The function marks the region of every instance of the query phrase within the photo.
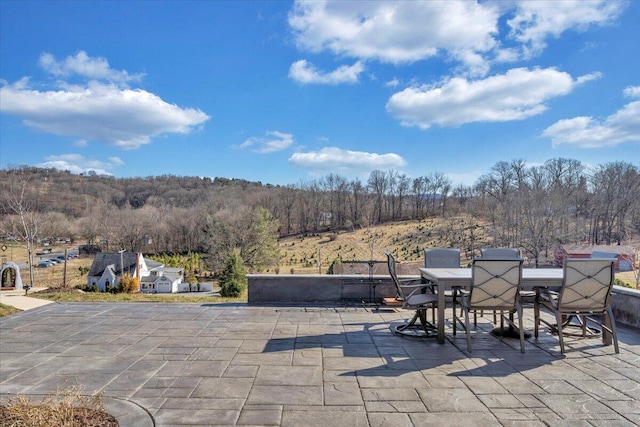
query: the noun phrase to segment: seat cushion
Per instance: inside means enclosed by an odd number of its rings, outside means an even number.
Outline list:
[[[414,294],[408,298],[405,302],[408,306],[417,306],[433,304],[437,303],[437,295],[433,294]]]

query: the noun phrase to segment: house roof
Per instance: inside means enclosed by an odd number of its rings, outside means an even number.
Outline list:
[[[145,262],[147,267],[150,271],[158,268],[163,267],[164,264],[161,263],[150,259],[145,258]]]
[[[624,255],[633,255],[634,253],[633,248],[627,245],[564,245],[563,248],[564,251],[569,254],[582,254],[589,255],[595,252],[602,252],[619,254]]]
[[[183,276],[179,273],[171,272],[165,272],[164,276],[171,280],[173,282],[174,282],[182,277]]]
[[[161,274],[145,276],[141,277],[141,283],[152,283],[156,281],[159,277],[164,277],[172,282],[174,282],[182,277],[182,269],[178,268],[160,268],[156,271]]]
[[[105,269],[110,265],[114,265],[114,272],[117,276],[122,274],[121,267],[121,253],[111,253],[101,252],[96,254],[90,270],[88,274],[90,276],[101,276]],[[136,253],[132,252],[124,252],[122,255],[122,268],[126,274],[127,271],[135,275],[136,267]]]

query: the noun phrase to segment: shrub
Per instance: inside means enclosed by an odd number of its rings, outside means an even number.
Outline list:
[[[196,276],[193,272],[186,272],[184,277],[184,281],[187,283],[194,284],[198,282],[198,280]]]
[[[140,286],[138,279],[128,274],[121,275],[121,277],[116,288],[118,293],[126,293],[130,294],[138,291]]]
[[[220,283],[221,288],[220,295],[223,297],[239,297],[244,291],[247,285],[246,272],[242,264],[242,259],[238,251],[233,251],[227,259],[225,268],[221,274]]]
[[[614,285],[624,287],[633,289],[633,287],[625,282],[618,278],[615,278],[614,281]]]
[[[40,402],[36,399],[33,401],[23,395],[14,396],[0,401],[0,426],[66,426],[70,427],[81,426],[117,426],[119,422],[116,418],[105,411],[105,407],[103,403],[101,394],[94,394],[90,396],[84,396],[80,394],[80,389],[74,386],[67,390],[58,391],[45,397]]]

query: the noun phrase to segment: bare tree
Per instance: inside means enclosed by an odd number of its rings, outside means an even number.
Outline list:
[[[37,208],[37,198],[33,195],[29,193],[29,178],[21,175],[16,175],[15,178],[8,181],[3,189],[3,201],[2,210],[4,214],[3,228],[2,230],[3,234],[11,236],[17,241],[22,242],[26,247],[28,254],[29,274],[31,287],[35,285],[34,279],[33,262],[33,251],[39,235],[42,221],[40,213]]]
[[[368,181],[368,186],[373,193],[375,199],[373,207],[373,211],[371,215],[369,215],[370,220],[373,220],[372,224],[378,223],[382,223],[384,220],[385,195],[389,184],[385,173],[379,170],[375,170],[370,173]]]
[[[626,228],[631,217],[631,213],[639,202],[638,194],[640,194],[640,172],[636,166],[626,162],[613,162],[598,167],[591,177],[591,181],[593,188],[595,207],[593,222],[593,233],[592,242],[597,243],[603,242],[608,244],[615,243],[620,244],[626,233]]]

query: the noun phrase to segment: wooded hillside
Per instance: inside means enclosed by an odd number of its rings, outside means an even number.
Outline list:
[[[278,186],[236,179],[167,176],[139,178],[115,178],[93,174],[77,175],[52,169],[17,167],[0,170],[2,220],[0,224],[4,238],[43,240],[68,237],[100,246],[105,251],[123,249],[148,253],[201,253],[212,271],[218,269],[227,254],[236,247],[252,271],[287,267],[287,251],[277,251],[275,240],[291,242],[320,234],[327,240],[341,232],[372,229],[378,225],[401,221],[415,221],[427,230],[427,220],[439,219],[450,226],[445,241],[432,240],[432,244],[457,247],[469,253],[481,245],[522,247],[529,258],[542,261],[560,243],[618,244],[635,242],[640,232],[640,171],[638,166],[627,162],[616,162],[589,168],[577,161],[559,158],[550,160],[543,165],[529,166],[522,160],[498,163],[472,186],[453,186],[446,176],[436,172],[413,178],[395,171],[373,171],[366,182],[351,180],[336,174],[297,185]],[[407,261],[414,249],[411,242],[405,242],[406,254],[397,254]],[[32,214],[32,227],[25,231],[24,212]],[[339,257],[363,257],[344,249]],[[309,253],[305,264],[314,263]]]

